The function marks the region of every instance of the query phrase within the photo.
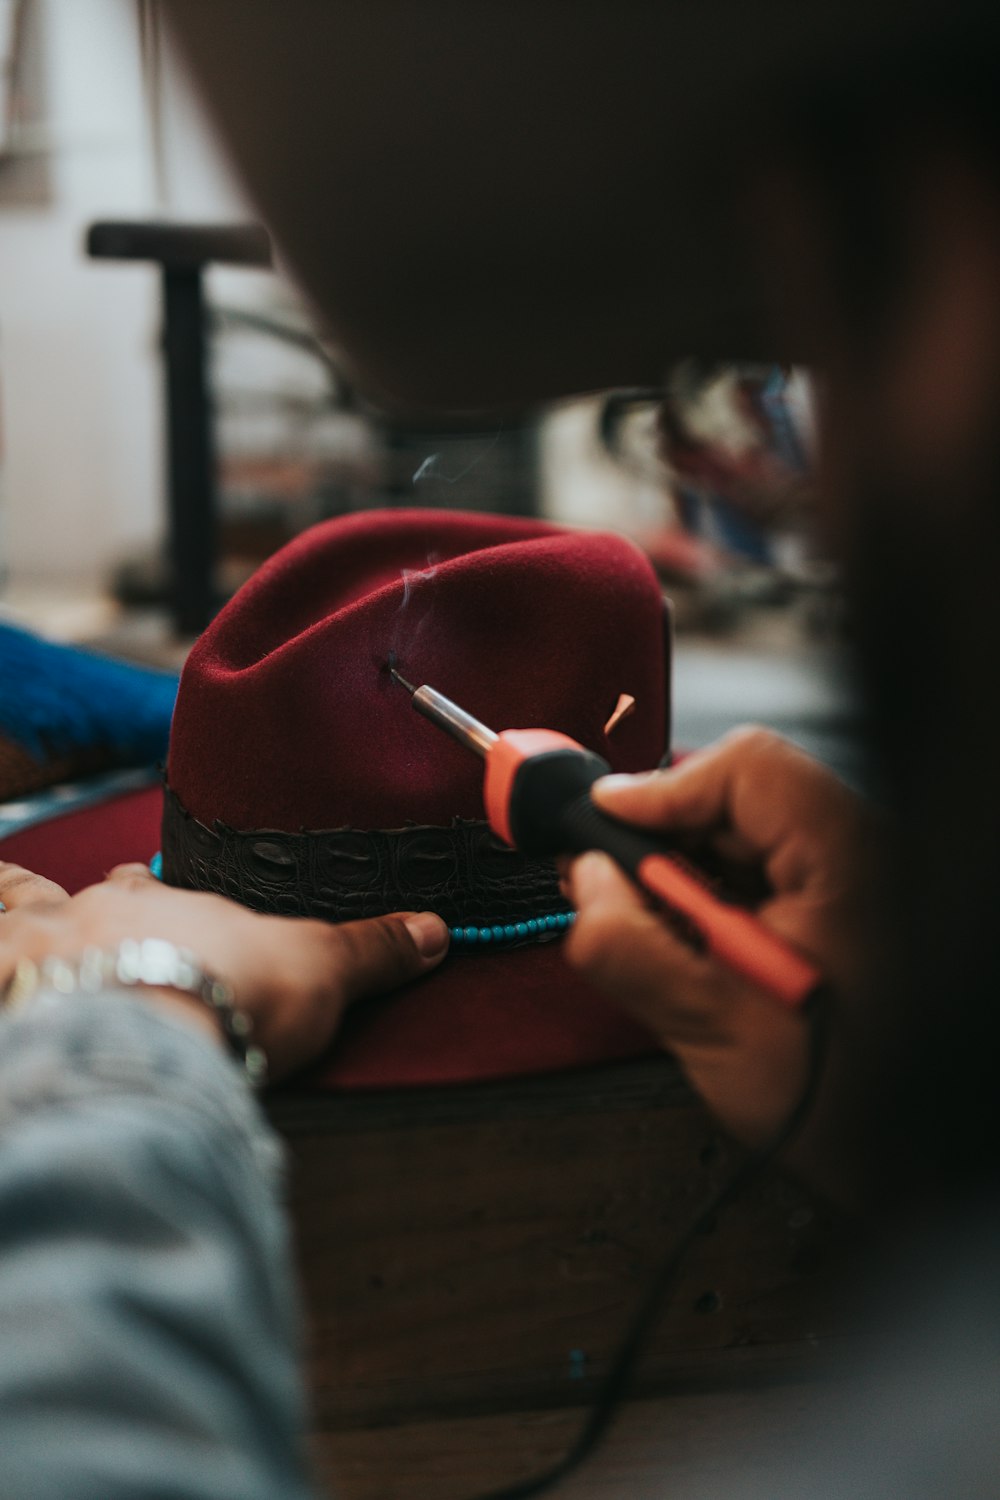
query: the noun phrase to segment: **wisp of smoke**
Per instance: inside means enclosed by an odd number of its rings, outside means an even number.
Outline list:
[[[396,626],[389,655],[394,661],[398,655],[401,660],[404,654],[401,648],[404,637],[404,619],[405,623],[405,640],[411,656],[427,621],[433,612],[434,592],[425,588],[421,590],[423,606],[416,617],[408,612],[415,593],[420,585],[433,579],[437,572],[437,566],[440,561],[440,553],[433,551],[427,554],[427,566],[420,569],[402,568],[403,596],[396,618]]]
[[[442,480],[449,485],[454,485],[462,480],[486,458],[495,447],[504,429],[502,423],[488,444],[477,454],[457,474],[447,474],[440,466],[442,455],[439,451],[428,455],[420,464],[413,475],[412,483],[416,485],[428,479]]]

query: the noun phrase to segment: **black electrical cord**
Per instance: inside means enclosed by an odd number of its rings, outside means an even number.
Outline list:
[[[630,1323],[624,1339],[576,1441],[549,1470],[499,1489],[477,1495],[473,1500],[525,1500],[543,1493],[574,1472],[590,1457],[606,1435],[620,1407],[633,1374],[659,1318],[665,1298],[692,1244],[704,1233],[717,1214],[731,1204],[748,1184],[790,1144],[812,1110],[824,1069],[827,1052],[831,1001],[827,986],[819,986],[808,999],[803,1010],[808,1024],[808,1063],[805,1083],[799,1100],[772,1138],[748,1154],[672,1245]]]

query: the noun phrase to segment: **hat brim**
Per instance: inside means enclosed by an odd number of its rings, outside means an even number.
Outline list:
[[[332,1054],[308,1075],[310,1084],[327,1088],[364,1089],[429,1086],[552,1072],[645,1055],[658,1049],[650,1034],[583,983],[566,964],[560,941],[503,951],[454,954],[424,980],[386,998],[361,1004],[350,1013]],[[101,880],[118,863],[148,861],[159,847],[163,790],[155,786],[130,791],[40,822],[0,841],[0,857],[46,876],[72,893]]]
[[[566,963],[560,941],[498,953],[455,953],[427,978],[384,1000],[365,1003],[350,1013],[333,1054],[313,1075],[325,1086],[347,1088],[412,1087],[499,1079],[562,1070],[646,1055],[658,1048],[647,1032],[581,982]]]

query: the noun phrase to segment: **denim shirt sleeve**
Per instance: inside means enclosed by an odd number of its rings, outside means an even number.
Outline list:
[[[191,1025],[129,992],[93,996],[40,995],[26,1010],[0,1019],[0,1484],[7,1500],[307,1500],[302,1452],[303,1402],[298,1369],[297,1318],[285,1221],[280,1204],[281,1153],[236,1065]]]

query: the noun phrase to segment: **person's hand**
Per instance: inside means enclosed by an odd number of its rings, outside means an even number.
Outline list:
[[[221,896],[166,888],[142,865],[121,865],[103,882],[70,897],[55,884],[18,867],[0,862],[0,899],[8,909],[0,917],[0,991],[21,957],[38,961],[48,955],[76,958],[88,947],[110,950],[126,939],[161,938],[191,950],[203,966],[233,987],[236,1004],[254,1020],[254,1038],[267,1054],[271,1079],[282,1078],[319,1056],[331,1042],[346,1007],[356,1000],[389,991],[435,967],[448,948],[445,922],[431,913],[403,913],[335,926],[323,922],[256,914]],[[210,1012],[197,1001],[176,991],[141,989],[167,1006],[182,1007],[198,1025],[219,1032]]]
[[[740,873],[755,875],[766,893],[756,908],[759,919],[818,965],[839,999],[857,993],[864,967],[863,916],[868,858],[878,840],[873,813],[832,774],[786,741],[764,730],[740,730],[668,771],[605,778],[593,787],[594,799],[603,809],[624,821],[681,838],[696,858],[699,845]],[[641,1019],[679,1060],[691,1082],[726,1127],[744,1141],[756,1145],[774,1133],[795,1105],[805,1082],[807,1037],[805,1019],[682,941],[606,855],[588,853],[569,866],[570,894],[580,912],[568,944],[568,957],[585,977]]]

